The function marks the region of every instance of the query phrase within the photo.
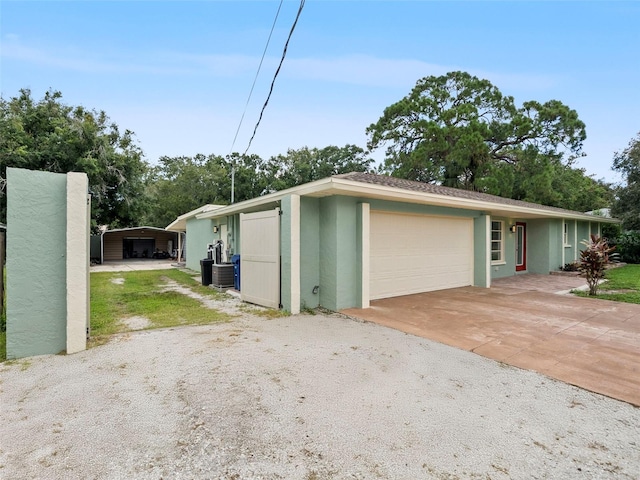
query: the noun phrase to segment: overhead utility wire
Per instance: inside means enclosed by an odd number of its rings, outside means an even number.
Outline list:
[[[242,124],[256,84],[270,41],[284,0],[281,0],[274,19],[263,53],[252,85],[249,93],[247,101],[245,106],[230,149],[229,154],[231,154],[235,145]]]
[[[262,118],[264,112],[267,106],[273,90],[276,79],[284,61],[286,54],[289,42],[292,36],[305,3],[305,0],[301,0],[299,8],[294,22],[289,33],[287,40],[285,44],[280,62],[277,69],[275,73],[271,84],[269,93],[260,113],[259,118],[254,128],[254,130],[244,154],[246,154],[250,147]]]

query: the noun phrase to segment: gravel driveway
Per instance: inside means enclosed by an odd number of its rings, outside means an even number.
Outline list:
[[[114,338],[110,343],[72,356],[44,356],[0,365],[0,477],[10,479],[137,479],[404,479],[479,479],[536,478],[581,479],[637,478],[640,471],[640,409],[553,380],[536,373],[518,369],[469,353],[373,324],[359,322],[339,316],[314,315],[272,319],[244,316],[226,324],[134,332]]]

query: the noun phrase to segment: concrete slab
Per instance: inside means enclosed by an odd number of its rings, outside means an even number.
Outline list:
[[[473,352],[486,357],[525,369],[537,371],[556,379],[599,393],[640,406],[640,305],[635,305],[549,293],[555,291],[559,284],[566,287],[567,277],[561,277],[560,283],[550,276],[540,276],[547,280],[526,278],[516,288],[513,278],[489,289],[468,287],[372,301],[370,309],[345,309],[342,313]],[[574,284],[580,279],[568,277]],[[534,291],[526,289],[532,285],[536,287]]]
[[[90,272],[116,272],[127,271],[150,270],[157,270],[184,267],[184,265],[178,265],[174,260],[168,259],[131,259],[124,261],[111,261],[98,265],[92,265],[90,268]]]

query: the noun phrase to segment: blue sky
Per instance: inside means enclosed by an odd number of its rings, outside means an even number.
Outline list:
[[[514,96],[517,101],[558,99],[577,111],[587,126],[586,156],[578,162],[589,174],[612,181],[619,179],[611,170],[613,152],[624,149],[640,129],[640,2],[624,1],[561,2],[473,1],[335,1],[307,0],[270,102],[250,151],[265,158],[293,148],[353,144],[366,147],[365,128],[381,116],[384,108],[406,96],[419,78],[460,69],[490,80],[504,93]],[[134,131],[148,161],[153,162],[161,155],[228,154],[277,9],[279,1],[52,1],[4,0],[0,3],[0,89],[4,99],[17,95],[20,88],[30,88],[37,99],[48,89],[60,90],[66,103],[105,111],[121,128]],[[234,151],[245,151],[300,2],[289,0],[285,1]],[[373,155],[381,160],[382,150]]]

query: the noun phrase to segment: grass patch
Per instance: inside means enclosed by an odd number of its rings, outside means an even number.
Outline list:
[[[162,270],[123,272],[97,272],[91,274],[91,335],[97,337],[127,331],[128,327],[121,320],[125,318],[136,316],[147,318],[153,328],[187,325],[200,325],[230,320],[229,315],[205,307],[197,300],[173,291],[161,291],[168,278],[201,294],[214,297],[220,297],[224,295],[209,288],[201,286],[186,272],[174,269]]]
[[[584,297],[597,298],[628,303],[640,304],[640,265],[627,265],[622,267],[611,269],[606,272],[605,277],[607,281],[599,287],[599,293],[595,296],[589,296],[588,292],[578,291],[573,291],[576,295]]]

